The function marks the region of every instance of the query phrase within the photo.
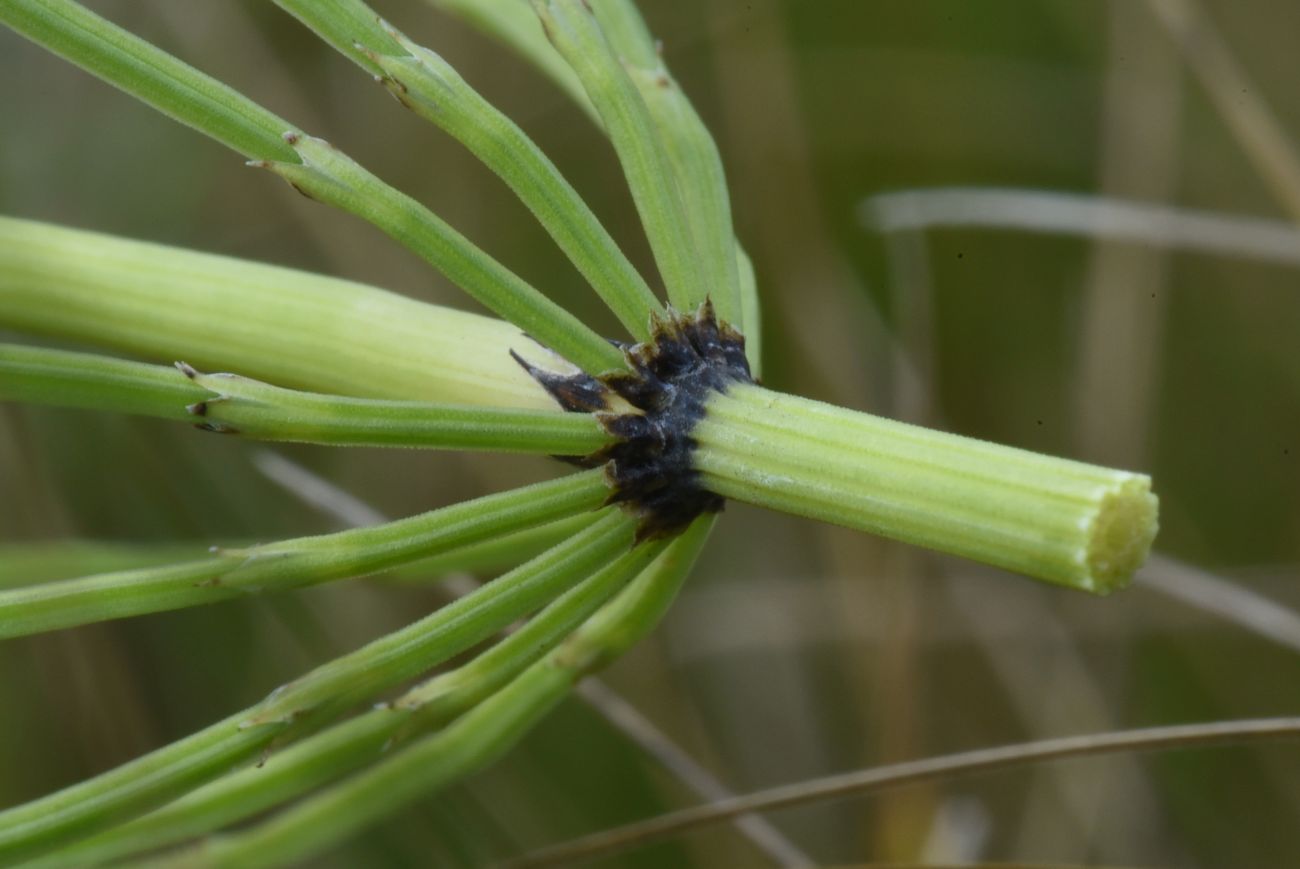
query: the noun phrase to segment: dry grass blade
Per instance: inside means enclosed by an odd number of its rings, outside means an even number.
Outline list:
[[[1300,155],[1292,145],[1286,131],[1201,5],[1194,0],[1148,0],[1148,5],[1166,30],[1188,66],[1196,76],[1251,162],[1292,219],[1300,222]]]
[[[702,798],[715,801],[733,798],[734,793],[657,728],[629,702],[598,679],[588,678],[577,687],[576,694],[598,711],[614,726],[681,783]],[[745,813],[733,818],[733,826],[776,865],[790,869],[801,869],[818,865],[770,823],[757,814]]]
[[[1300,265],[1300,231],[1288,222],[1141,203],[1113,198],[1030,189],[978,188],[936,188],[900,191],[872,196],[861,203],[859,215],[866,228],[887,233],[936,227],[980,227],[1023,230],[1027,232],[1107,238],[1189,250]]]
[[[769,789],[666,814],[528,853],[503,865],[509,869],[564,865],[664,839],[706,825],[752,813],[963,774],[1067,758],[1138,750],[1145,751],[1280,740],[1300,737],[1300,717],[1238,720],[1148,728],[1059,738],[977,750],[837,774]]]
[[[1137,583],[1183,603],[1215,615],[1285,647],[1300,652],[1300,615],[1279,603],[1197,567],[1165,556],[1153,555],[1148,564],[1138,575]]]

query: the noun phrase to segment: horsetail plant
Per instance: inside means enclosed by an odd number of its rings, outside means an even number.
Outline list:
[[[685,579],[727,497],[876,533],[1098,594],[1121,588],[1145,558],[1157,526],[1149,478],[929,430],[777,392],[759,384],[758,303],[751,263],[735,239],[719,150],[666,68],[631,0],[436,0],[515,48],[577,100],[614,145],[651,247],[666,305],[543,152],[431,50],[415,44],[358,0],[276,0],[407,106],[461,142],[513,190],[627,330],[626,340],[607,340],[443,222],[330,144],[69,0],[3,0],[0,19],[23,35],[239,153],[310,197],[364,218],[426,260],[500,319],[421,304],[371,287],[276,267],[0,217],[0,325],[20,332],[112,348],[154,363],[32,346],[0,345],[0,399],[157,416],[244,438],[324,444],[513,451],[559,456],[585,470],[374,527],[231,549],[170,563],[120,564],[111,572],[41,583],[0,582],[0,636],[10,637],[390,570],[488,546],[518,553],[517,566],[467,596],[280,687],[263,702],[120,767],[0,814],[0,860],[80,867],[198,842],[156,858],[164,865],[278,865],[316,853],[413,799],[464,777],[500,756],[583,676],[602,667],[654,626]],[[356,704],[375,701],[526,618],[523,626],[483,652],[367,712],[345,717]],[[229,825],[278,808],[265,818],[226,834]],[[276,747],[256,772],[248,764]]]

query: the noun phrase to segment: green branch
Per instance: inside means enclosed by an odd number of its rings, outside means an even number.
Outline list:
[[[548,37],[576,73],[600,115],[618,156],[670,299],[679,310],[694,311],[711,292],[680,193],[674,179],[670,158],[646,104],[601,31],[599,24],[583,0],[536,0],[534,4]]]
[[[160,865],[234,865],[249,867],[285,865],[305,858],[375,822],[409,802],[482,769],[506,752],[584,676],[608,664],[656,625],[683,583],[710,532],[715,516],[701,517],[622,593],[584,623],[557,648],[446,728],[390,755],[364,771],[301,802],[248,831],[210,840],[196,852],[184,852]]]
[[[669,71],[636,6],[629,0],[602,0],[591,7],[612,49],[618,56],[646,106],[657,137],[663,144],[671,174],[682,203],[685,221],[698,253],[705,283],[719,317],[744,329],[752,326],[744,317],[729,194],[718,147],[698,114]]]
[[[683,92],[675,84],[634,6],[625,0],[604,1],[592,7],[612,48],[629,68],[630,77],[642,95],[656,130],[664,139],[669,162],[683,200],[687,219],[698,225],[692,228],[702,251],[713,251],[705,257],[704,267],[726,274],[731,270],[719,241],[731,231],[730,205],[717,147]],[[604,131],[603,123],[577,77],[549,42],[527,0],[429,0],[432,4],[456,16],[514,50],[552,80]],[[761,330],[760,307],[752,261],[737,241],[727,241],[734,247],[735,275],[739,293],[738,310],[723,315],[746,334],[746,354],[755,377],[761,373]],[[729,277],[708,279],[713,287],[726,287]],[[731,302],[715,294],[715,302],[730,312]],[[667,87],[661,84],[656,71],[667,74]]]
[[[244,97],[69,0],[13,0],[0,6],[0,20],[123,90],[245,154],[252,164],[272,169],[304,193],[367,220],[419,255],[485,306],[521,328],[548,347],[590,373],[616,369],[623,363],[617,349],[461,235],[423,206],[388,185],[321,140],[312,139]],[[267,136],[276,125],[274,143]],[[206,101],[201,98],[210,91],[216,95]]]
[[[281,739],[342,709],[410,679],[482,641],[551,600],[632,545],[632,523],[615,510],[609,510],[589,528],[533,560],[413,624],[320,667],[272,694],[266,701],[177,742],[102,774],[30,803],[0,812],[0,862],[32,857],[137,816],[217,776]]]
[[[456,138],[506,183],[525,206],[529,208],[591,286],[637,340],[647,339],[649,314],[662,309],[652,291],[579,195],[525,132],[470,87],[451,66],[437,54],[406,39],[401,33],[377,25],[377,15],[359,0],[276,0],[277,4],[297,17],[348,58],[377,76],[401,103]]]
[[[291,125],[230,88],[136,36],[125,31],[70,0],[6,0],[0,7],[0,21],[34,42],[175,119],[250,158],[295,160],[293,153],[280,138]]]
[[[354,398],[289,390],[229,374],[201,374],[185,364],[170,368],[86,354],[0,343],[0,399],[141,414],[192,423],[203,429],[260,440],[298,442],[331,445],[414,447],[483,450],[571,456],[589,455],[610,440],[590,415]]]
[[[599,115],[587,96],[581,81],[550,43],[528,0],[425,0],[431,5],[459,18],[524,58],[546,76],[563,92],[599,127],[603,124]]]
[[[1146,476],[1083,464],[901,423],[739,383],[708,400],[706,416],[691,433],[699,445],[694,461],[704,486],[724,496],[891,537],[1092,592],[1106,593],[1125,584],[1146,556],[1157,528],[1157,502]]]
[[[59,862],[89,864],[156,849],[218,830],[284,803],[382,757],[395,744],[439,728],[493,694],[564,639],[662,551],[668,543],[660,541],[627,551],[563,594],[516,631],[468,663],[417,686],[392,705],[378,706],[348,721],[311,736],[273,755],[265,764],[232,773],[144,817],[59,854]]]
[[[608,494],[600,469],[503,493],[492,495],[382,525],[261,545],[242,550],[219,550],[208,557],[185,563],[135,569],[0,590],[0,638],[32,634],[88,623],[217,602],[248,594],[276,591],[372,573],[597,508]]]

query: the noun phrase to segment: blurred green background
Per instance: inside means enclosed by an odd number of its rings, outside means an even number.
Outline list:
[[[884,233],[863,224],[861,202],[884,192],[943,186],[1052,189],[1295,222],[1300,204],[1286,161],[1300,145],[1294,57],[1300,5],[1284,0],[1101,0],[866,2],[862,0],[655,0],[642,7],[671,67],[718,137],[733,193],[738,233],[756,262],[764,303],[767,385],[1001,442],[1151,472],[1163,506],[1159,551],[1300,609],[1300,296],[1295,265],[1120,241],[974,228]],[[1172,599],[1144,583],[1103,601],[869,537],[732,505],[689,588],[656,636],[611,670],[608,681],[730,786],[741,791],[851,768],[1035,738],[1153,724],[1297,713],[1300,660],[1294,651]],[[1009,860],[1195,867],[1300,866],[1300,747],[1278,745],[1082,760],[1019,769],[775,812],[775,825],[819,863]],[[0,34],[0,211],[350,277],[440,303],[469,306],[454,288],[368,226],[312,203],[213,144],[6,32]],[[251,703],[307,667],[418,617],[442,599],[435,587],[359,582],[9,641],[0,652],[0,805],[18,802],[103,770]],[[270,3],[118,0],[86,4],[336,143],[611,335],[616,326],[508,190],[449,139],[420,121]],[[267,540],[337,527],[256,470],[259,447],[156,421],[0,405],[0,542]],[[476,866],[565,838],[691,803],[695,799],[581,703],[569,702],[493,771],[398,816],[331,856],[333,866]],[[651,263],[611,148],[558,91],[496,45],[420,2],[374,4],[406,32],[439,52],[536,137],[641,266]],[[394,517],[556,473],[540,459],[288,447],[281,451]],[[593,866],[763,866],[763,856],[725,824]],[[1263,103],[1281,135],[1281,163],[1252,159],[1270,140],[1252,112]],[[1192,8],[1204,28],[1182,51],[1167,23]]]

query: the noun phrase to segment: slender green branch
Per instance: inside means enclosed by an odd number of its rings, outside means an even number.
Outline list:
[[[201,559],[211,551],[211,542],[130,543],[84,539],[63,539],[54,541],[0,544],[0,589],[68,579],[88,575],[160,566]],[[395,583],[435,583],[457,573],[492,574],[512,567],[543,552],[589,524],[590,516],[584,513],[511,533],[506,533],[477,543],[460,546],[443,553],[396,566],[374,578]],[[224,548],[246,548],[253,544],[241,542]]]
[[[141,568],[0,591],[0,638],[32,634],[87,623],[216,602],[252,593],[277,591],[338,579],[368,574],[596,508],[609,493],[598,469],[500,494],[488,496],[375,527],[261,545],[243,550],[220,550],[203,559],[180,564]]]
[[[724,496],[868,531],[992,564],[1042,579],[1104,594],[1125,584],[1145,558],[1156,530],[1157,503],[1146,476],[1088,465],[913,426],[767,390],[753,385],[737,385],[709,399],[706,416],[691,433],[699,445],[694,462],[705,486]]]
[[[37,43],[162,112],[250,158],[296,160],[292,152],[280,138],[291,125],[230,88],[69,0],[6,0],[0,6],[0,21]]]
[[[316,669],[272,694],[266,701],[177,742],[135,760],[116,769],[37,800],[0,813],[0,862],[32,857],[137,816],[211,779],[254,756],[277,739],[284,739],[350,705],[410,679],[482,641],[554,597],[631,546],[632,523],[612,508],[589,528],[537,558],[413,624]]]
[[[210,840],[197,853],[188,852],[163,861],[163,865],[193,865],[257,867],[281,865],[302,859],[378,820],[406,803],[485,767],[511,748],[582,677],[603,666],[652,629],[675,596],[707,538],[715,516],[701,517],[620,595],[593,616],[557,648],[441,732],[423,738],[342,783],[329,788],[248,831]]]
[[[660,541],[628,550],[553,601],[525,625],[470,662],[414,688],[391,706],[382,706],[295,743],[256,768],[243,769],[210,784],[153,813],[56,855],[49,865],[85,865],[155,849],[218,830],[292,799],[380,758],[395,743],[437,729],[494,693],[558,644],[662,551],[668,543]]]
[[[516,619],[534,611],[606,563],[632,548],[634,522],[615,508],[606,508],[602,515],[586,529],[508,573],[438,610],[426,619],[374,641],[362,649],[338,659],[277,690],[244,722],[244,726],[289,722],[325,701],[341,696],[357,700],[372,696],[376,691],[417,674],[495,633]]]
[[[401,103],[455,137],[502,179],[537,218],[594,289],[636,339],[643,340],[649,336],[648,313],[662,308],[649,287],[575,190],[531,139],[515,124],[468,85],[452,67],[437,54],[414,43],[396,31],[376,26],[377,15],[360,0],[276,0],[277,4],[305,23],[343,54],[375,74]]]
[[[199,559],[210,551],[210,543],[165,541],[156,543],[129,543],[79,539],[62,539],[50,541],[7,543],[0,545],[0,589],[34,584],[90,574],[157,566]]]
[[[668,70],[636,6],[629,0],[603,0],[590,6],[607,39],[645,103],[657,137],[664,145],[669,167],[683,205],[684,216],[703,270],[705,284],[720,318],[745,330],[752,325],[744,318],[729,194],[718,146],[691,103]]]
[[[560,362],[504,321],[417,302],[373,287],[280,267],[0,216],[0,326],[116,348],[167,363],[180,358],[212,370],[232,370],[288,386],[352,395],[552,409],[555,401],[510,358],[510,350],[551,369]]]
[[[485,450],[573,456],[588,455],[610,440],[590,415],[354,398],[288,390],[234,375],[198,373],[186,365],[171,368],[86,354],[0,343],[0,399],[143,414],[192,423],[203,429],[260,440],[339,445],[384,446]]]
[[[212,392],[213,397],[190,406],[189,412],[204,420],[203,426],[224,433],[236,433],[260,440],[287,441],[335,445],[396,446],[502,451],[565,456],[585,456],[609,442],[609,437],[590,415],[511,409],[352,398],[288,390],[234,375],[192,373],[194,382]]]
[[[110,771],[34,801],[0,812],[0,860],[7,864],[40,855],[78,837],[87,835],[139,814],[225,772],[234,765],[256,756],[273,738],[271,730],[241,730],[238,725],[243,713],[216,723],[196,733]]]
[[[460,547],[445,554],[417,561],[382,574],[379,578],[388,581],[404,583],[438,581],[450,575],[460,573],[494,573],[531,558],[550,548],[582,528],[589,520],[585,513],[509,534],[503,534],[470,546]],[[0,559],[4,552],[0,548]]]
[[[69,60],[162,110],[177,113],[185,122],[225,143],[233,133],[228,116],[244,114],[250,119],[232,144],[258,166],[272,169],[306,194],[366,219],[423,258],[481,303],[591,374],[618,368],[623,361],[617,349],[491,257],[420,204],[386,184],[323,141],[309,137],[250,101],[69,0],[16,0],[0,7],[0,19],[25,35],[62,51]],[[197,101],[191,111],[186,100],[204,83],[219,90],[226,112],[216,113]],[[279,141],[272,145],[266,138],[269,125],[279,124]]]
[[[535,0],[534,4],[549,38],[578,76],[604,122],[604,126],[615,147],[670,299],[680,310],[693,311],[711,293],[674,175],[667,149],[641,95],[601,32],[601,27],[583,0]]]
[[[750,257],[738,241],[735,247],[740,291],[740,299],[745,340],[745,351],[752,375],[757,379],[762,375],[762,326],[761,307],[754,264]]]
[[[488,255],[414,199],[388,185],[324,140],[288,132],[284,138],[294,148],[299,161],[250,161],[250,165],[271,170],[307,196],[363,218],[423,258],[478,301],[569,361],[592,374],[613,370],[624,365],[620,351],[571,314]]]
[[[527,7],[528,0],[428,0],[434,5],[458,17],[511,48],[550,78],[603,130],[603,123],[574,73],[562,60]],[[707,134],[687,102],[689,114],[677,111],[679,101],[685,102],[685,96],[672,85],[665,93],[650,77],[633,75],[632,79],[641,90],[656,125],[666,137],[681,136],[685,141]],[[739,287],[739,315],[736,320],[746,335],[746,352],[752,372],[757,376],[761,373],[761,330],[760,307],[752,261],[737,241],[735,249]],[[646,51],[645,28],[638,21],[628,27],[624,3],[602,3],[593,6],[611,44],[625,58],[634,54],[647,61],[644,65],[647,70],[662,60],[650,60]],[[689,197],[712,191],[714,208],[720,205],[730,208],[729,201],[715,199],[723,189],[721,163],[709,165],[713,159],[707,152],[716,153],[716,144],[699,142],[693,154],[701,160],[694,165],[713,180],[713,187],[686,185],[678,175],[682,196]],[[677,121],[691,128],[680,133],[665,128]],[[687,205],[687,217],[694,217],[697,206]],[[674,161],[674,171],[681,172]]]
[[[425,0],[431,5],[461,19],[520,55],[545,75],[579,107],[599,127],[603,122],[588,98],[580,80],[551,44],[527,0]]]
[[[148,364],[95,355],[4,343],[0,343],[0,401],[15,401],[144,415],[191,423],[196,421],[187,406],[216,397],[215,393],[192,381],[175,368]]]

